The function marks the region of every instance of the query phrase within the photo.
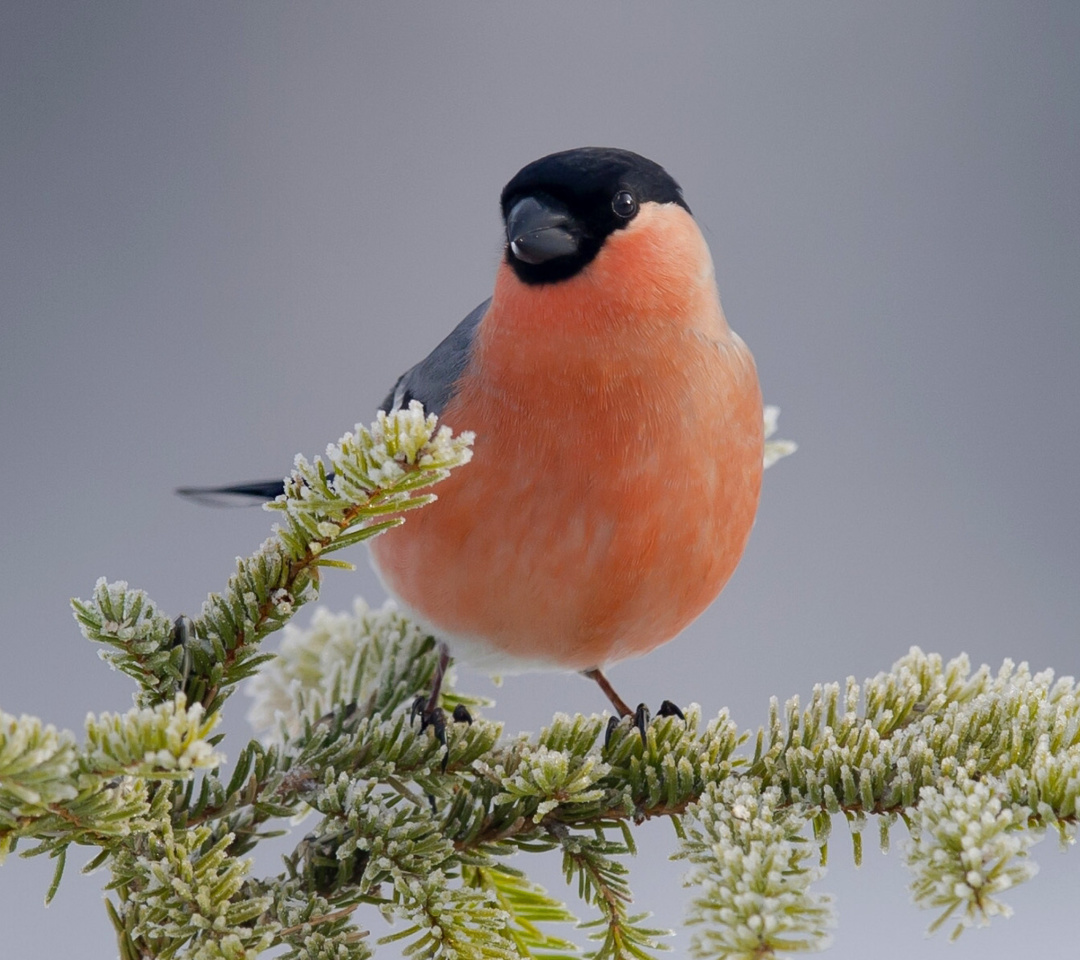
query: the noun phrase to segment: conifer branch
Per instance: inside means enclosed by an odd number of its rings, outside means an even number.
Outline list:
[[[1071,842],[1080,816],[1080,696],[1074,681],[1007,663],[996,673],[913,649],[890,670],[865,682],[815,686],[805,709],[798,698],[770,706],[768,722],[752,736],[723,712],[703,726],[700,707],[652,722],[643,735],[624,722],[604,736],[606,718],[558,715],[536,736],[509,737],[483,714],[486,703],[455,691],[452,670],[444,686],[445,704],[467,703],[474,720],[448,724],[445,746],[409,718],[411,700],[428,689],[438,659],[434,639],[391,606],[335,616],[321,610],[303,632],[286,624],[298,607],[314,598],[330,553],[377,534],[432,498],[426,488],[469,459],[469,436],[454,438],[416,405],[349,435],[312,464],[300,458],[282,496],[270,506],[285,516],[274,537],[238,567],[223,594],[210,596],[199,619],[168,618],[138,589],[99,580],[91,600],[73,603],[82,630],[138,687],[136,709],[89,719],[83,743],[32,718],[0,715],[0,858],[25,839],[56,860],[55,892],[71,842],[99,847],[92,865],[111,869],[109,910],[123,958],[252,958],[271,948],[294,960],[367,960],[393,941],[411,958],[561,958],[578,951],[566,929],[575,912],[507,861],[522,853],[559,851],[571,890],[597,918],[585,924],[596,960],[643,960],[664,947],[665,932],[648,928],[633,903],[627,867],[637,823],[660,816],[673,820],[692,895],[688,913],[692,956],[757,960],[822,948],[832,923],[830,898],[817,892],[834,821],[847,822],[858,860],[865,823],[876,816],[883,850],[898,823],[907,829],[913,895],[954,933],[1009,912],[1002,896],[1033,873],[1028,850],[1047,827]],[[248,675],[254,699],[251,717],[266,739],[245,745],[226,774],[213,730],[226,697]],[[254,877],[246,853],[308,812],[318,818],[276,877]],[[285,626],[280,652],[272,657],[259,648],[266,634]],[[370,933],[376,911],[399,925],[387,938]],[[770,439],[766,457],[786,456],[794,445]]]
[[[284,493],[266,507],[282,512],[285,520],[251,557],[240,560],[223,594],[210,594],[197,619],[178,618],[174,624],[161,614],[143,592],[130,590],[124,581],[110,585],[99,579],[92,601],[73,601],[75,616],[88,639],[109,644],[105,659],[140,683],[140,704],[157,704],[180,690],[214,714],[238,682],[252,675],[273,654],[259,653],[259,641],[286,625],[299,607],[317,597],[321,567],[343,565],[327,556],[404,522],[402,513],[431,502],[435,495],[422,492],[471,459],[472,433],[454,436],[414,400],[406,410],[380,414],[370,429],[360,426],[327,449],[326,460],[297,457],[292,475],[284,480]]]
[[[135,708],[123,715],[89,716],[86,723],[87,741],[78,746],[70,733],[61,733],[31,717],[16,718],[0,712],[0,862],[22,837],[39,841],[29,854],[47,853],[60,858],[70,843],[110,846],[146,826],[151,783],[189,778],[195,770],[216,767],[224,758],[212,748],[208,738],[216,720],[206,720],[200,705],[187,706],[182,694],[173,701],[151,708]]]

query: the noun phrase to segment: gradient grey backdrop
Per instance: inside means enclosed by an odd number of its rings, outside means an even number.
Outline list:
[[[66,603],[103,575],[145,587],[169,614],[191,611],[265,535],[273,518],[258,510],[207,511],[173,497],[174,486],[283,475],[296,451],[312,454],[371,413],[391,382],[488,293],[500,249],[497,192],[521,165],[549,151],[586,144],[627,146],[659,161],[679,180],[711,244],[728,319],[755,350],[767,400],[783,406],[782,429],[802,450],[767,474],[759,520],[744,562],[722,599],[674,644],[612,672],[626,698],[728,705],[744,727],[762,722],[770,695],[807,694],[813,683],[884,670],[912,644],[997,665],[1006,656],[1070,674],[1080,670],[1080,455],[1079,451],[1080,7],[1077,3],[835,3],[251,4],[6,2],[0,9],[0,454],[0,706],[79,730],[86,712],[130,706],[129,682],[105,669],[73,625]],[[1043,873],[1009,897],[1018,916],[953,944],[923,937],[931,916],[910,906],[899,850],[883,859],[873,843],[856,873],[839,823],[826,888],[838,894],[840,922],[831,956],[995,958],[1077,950],[1080,852],[1062,856],[1051,839],[1035,850]],[[97,876],[80,877],[77,857],[53,907],[41,908],[50,864],[12,859],[0,871],[0,954],[7,959],[114,955]],[[509,678],[494,713],[513,729],[535,729],[555,710],[602,710],[598,690],[574,676]],[[685,899],[666,824],[647,828],[632,876],[642,906],[677,927]],[[334,609],[381,594],[360,553],[360,572],[330,574],[323,600]],[[462,670],[464,682],[491,693],[487,680]],[[243,730],[237,699],[231,729]]]

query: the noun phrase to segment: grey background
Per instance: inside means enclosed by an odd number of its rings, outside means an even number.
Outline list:
[[[71,621],[66,599],[90,594],[97,576],[131,580],[169,612],[192,611],[264,537],[273,518],[258,510],[207,511],[174,498],[174,486],[281,476],[298,450],[310,455],[371,414],[392,380],[488,294],[500,249],[497,192],[521,165],[552,150],[587,144],[630,147],[664,164],[681,183],[712,247],[728,319],[754,349],[768,401],[782,405],[781,434],[799,440],[801,452],[767,473],[759,520],[745,560],[723,597],[674,644],[612,672],[627,699],[701,701],[710,716],[726,703],[746,728],[764,720],[769,695],[807,694],[813,683],[884,670],[912,644],[996,666],[1006,656],[1071,674],[1080,669],[1080,511],[1078,278],[1080,274],[1080,4],[1062,3],[812,3],[122,4],[7,1],[0,9],[0,482],[4,494],[0,567],[0,706],[79,730],[86,712],[128,707],[129,683],[104,668]],[[837,894],[841,919],[831,956],[994,958],[1076,949],[1080,858],[1040,845],[1041,875],[1008,897],[1018,916],[953,944],[923,937],[931,916],[910,906],[898,849],[884,859],[870,842],[864,867],[854,871],[840,825],[825,888]],[[41,908],[50,864],[12,859],[0,871],[0,956],[22,958],[114,955],[97,877],[79,877],[77,857],[53,907]],[[553,711],[602,710],[599,692],[580,678],[548,674],[508,679],[501,691],[463,670],[464,683],[500,698],[495,713],[512,729],[537,729]],[[686,894],[666,856],[670,827],[647,828],[632,874],[641,905],[677,927]],[[381,592],[360,555],[361,570],[329,576],[323,600],[336,610]],[[238,699],[230,729],[244,730]]]

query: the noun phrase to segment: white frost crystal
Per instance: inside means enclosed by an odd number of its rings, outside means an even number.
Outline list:
[[[780,407],[767,404],[764,408],[764,434],[766,441],[764,448],[764,465],[766,469],[781,459],[794,453],[797,449],[797,444],[793,441],[780,439],[774,440],[770,439],[777,430]]]

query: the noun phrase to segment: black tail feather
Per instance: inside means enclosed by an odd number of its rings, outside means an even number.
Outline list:
[[[273,500],[284,491],[284,484],[282,480],[254,482],[220,487],[186,487],[177,489],[176,494],[204,505],[215,506],[229,506],[252,505]]]

